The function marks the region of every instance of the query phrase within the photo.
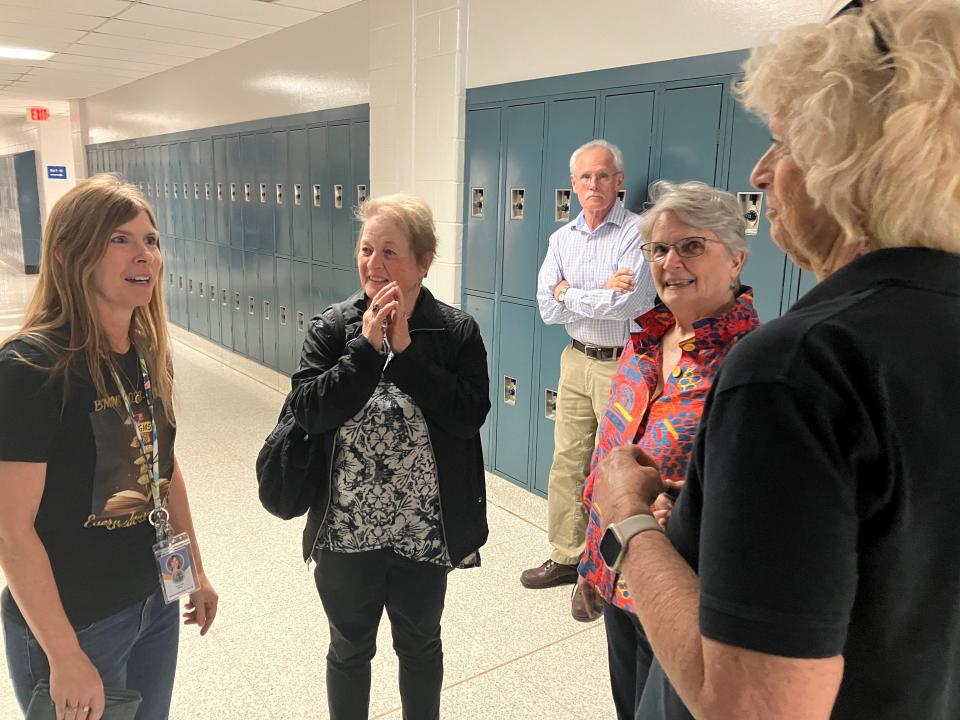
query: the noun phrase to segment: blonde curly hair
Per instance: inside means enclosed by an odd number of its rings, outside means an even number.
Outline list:
[[[851,241],[866,236],[873,247],[920,246],[960,252],[960,3],[955,0],[875,0],[857,13],[845,14],[823,25],[804,25],[785,32],[777,43],[754,51],[744,67],[746,78],[737,91],[747,108],[783,124],[783,138],[805,177],[808,194],[837,221]],[[881,37],[889,52],[878,46],[877,33]]]

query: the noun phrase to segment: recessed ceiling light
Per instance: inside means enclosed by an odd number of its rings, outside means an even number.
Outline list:
[[[25,48],[0,46],[0,57],[33,60],[46,60],[53,56],[53,52],[44,51]]]

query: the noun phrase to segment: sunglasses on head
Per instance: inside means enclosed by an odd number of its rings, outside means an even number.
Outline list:
[[[871,4],[874,0],[851,0],[842,7],[831,17],[831,21],[846,14],[857,14],[861,13],[865,5]],[[880,54],[886,57],[890,52],[890,48],[882,36],[877,25],[872,22],[870,23],[874,31],[874,39],[875,45]]]

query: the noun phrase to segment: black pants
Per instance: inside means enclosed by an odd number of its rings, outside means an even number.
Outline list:
[[[640,623],[637,617],[608,603],[604,603],[603,614],[607,640],[608,661],[614,704],[617,712],[618,720],[633,720],[637,718],[641,700],[651,664],[653,660],[653,652]]]
[[[318,549],[315,581],[328,620],[331,639],[327,657],[326,675],[328,703],[331,720],[367,720],[371,679],[371,661],[375,654],[377,633],[384,607],[390,620],[394,647],[399,659],[399,683],[404,720],[438,720],[443,672],[443,659],[440,622],[443,609],[449,569],[436,564],[412,561],[385,550],[348,554]]]

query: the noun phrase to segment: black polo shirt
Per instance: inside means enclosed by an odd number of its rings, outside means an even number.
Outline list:
[[[832,718],[874,720],[955,720],[960,717],[960,256],[916,247],[875,251],[840,269],[813,289],[784,316],[747,336],[730,354],[716,380],[704,414],[687,481],[668,526],[671,541],[701,577],[701,633],[717,641],[770,654],[798,658],[845,657],[844,677]]]

